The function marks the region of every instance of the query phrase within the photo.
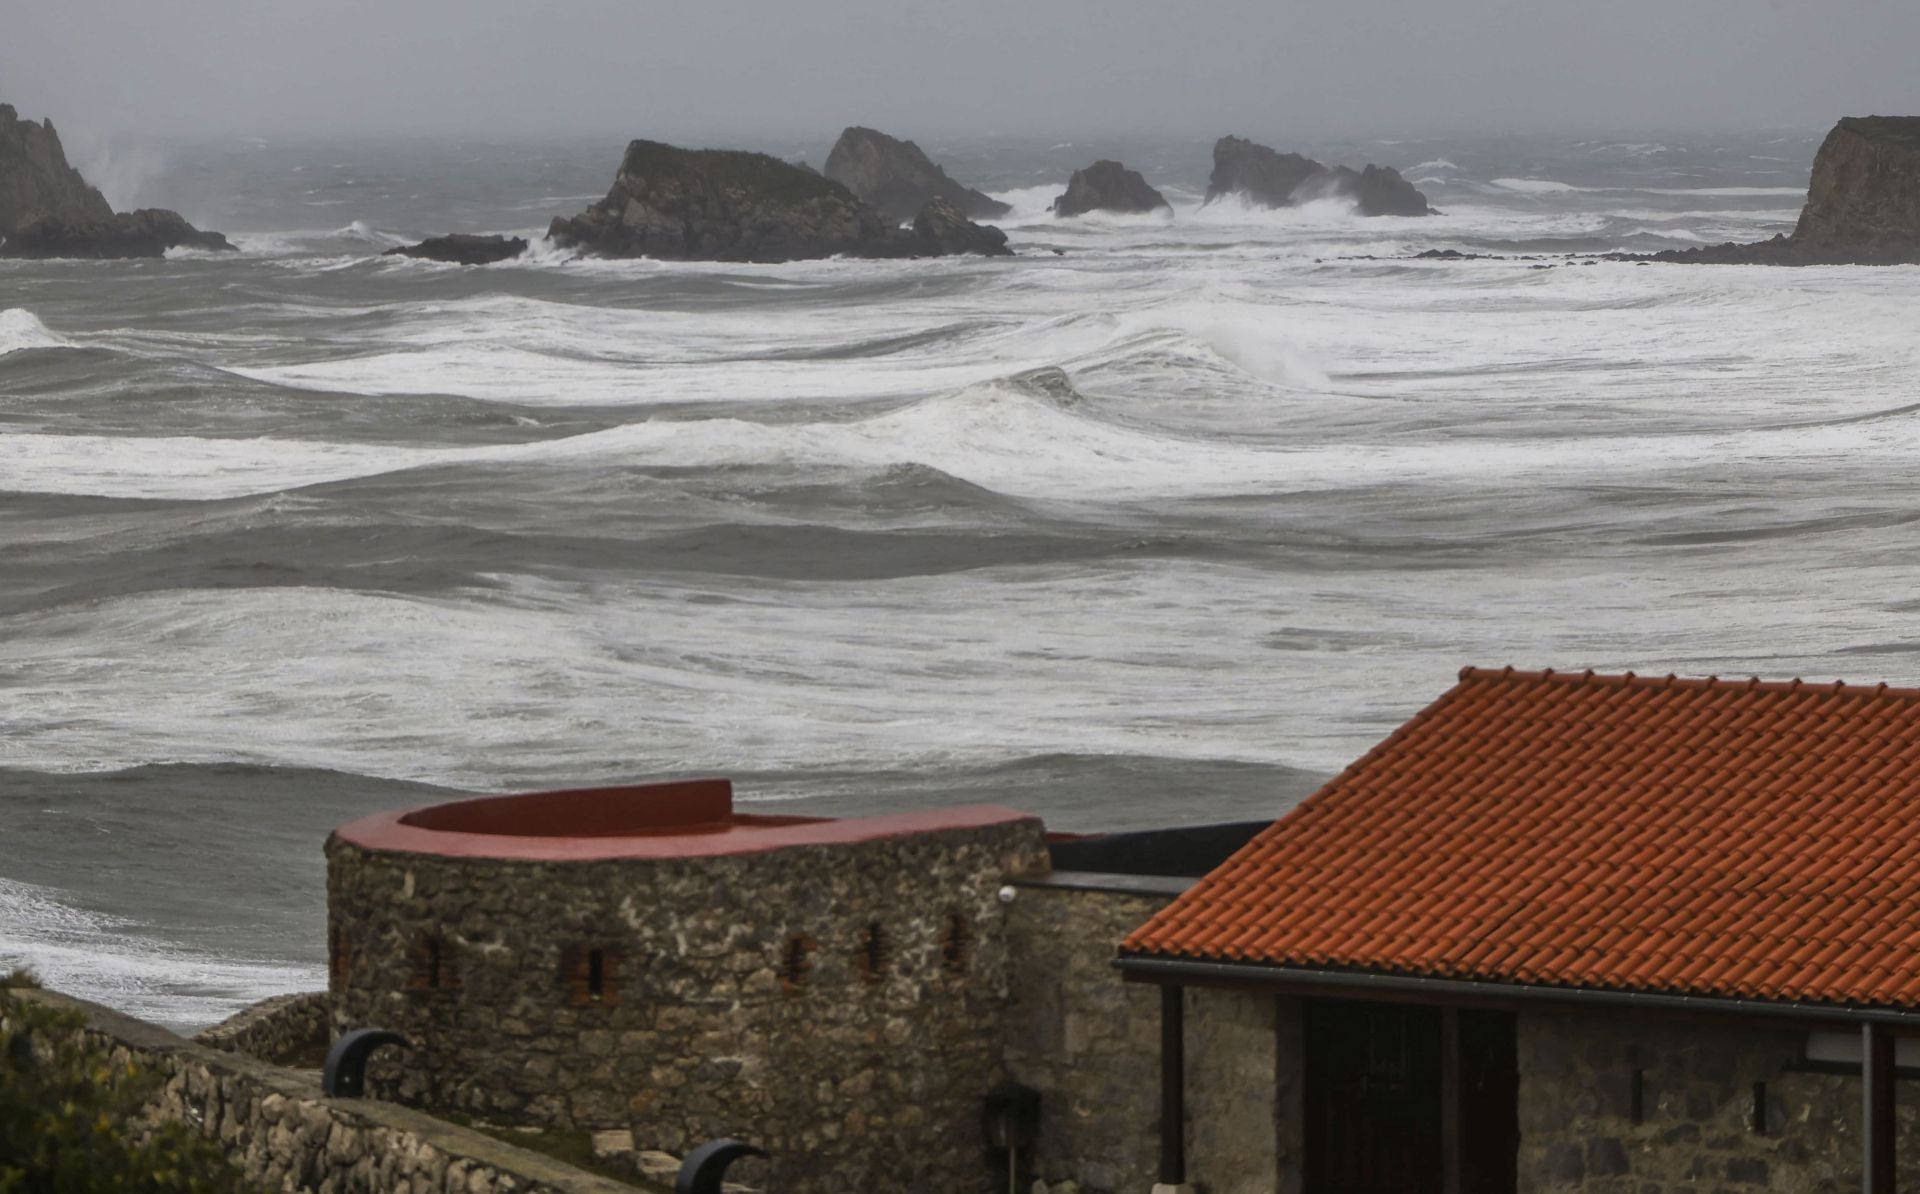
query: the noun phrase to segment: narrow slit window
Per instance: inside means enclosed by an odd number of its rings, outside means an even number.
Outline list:
[[[1765,1135],[1767,1131],[1767,1101],[1766,1082],[1758,1081],[1752,1085],[1752,1103],[1750,1115],[1750,1130],[1757,1135]]]
[[[569,1003],[578,1007],[611,1007],[619,1003],[624,968],[635,958],[620,946],[574,944],[561,950],[558,978],[560,987]]]
[[[440,989],[442,982],[442,944],[438,938],[428,940],[427,949],[427,979],[426,984],[429,989]]]
[[[814,966],[811,956],[817,944],[811,938],[804,935],[796,935],[788,940],[783,952],[781,972],[784,987],[790,992],[796,992],[804,986],[808,975]]]
[[[858,957],[863,979],[870,984],[877,984],[885,979],[889,963],[889,952],[885,929],[880,923],[869,923],[862,936]]]
[[[1637,1126],[1645,1122],[1645,1071],[1641,1069],[1632,1070],[1630,1085],[1630,1121]]]
[[[957,913],[948,916],[942,943],[942,966],[950,974],[958,975],[965,972],[969,965],[972,947],[972,930],[965,918]]]

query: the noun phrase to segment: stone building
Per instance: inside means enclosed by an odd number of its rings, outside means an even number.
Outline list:
[[[1162,989],[1162,1125],[1159,1167],[1163,1184],[1202,1180],[1223,1149],[1236,1171],[1210,1191],[1369,1194],[1540,1192],[1891,1191],[1897,1171],[1920,1177],[1920,1113],[1902,1037],[1920,1034],[1920,690],[1466,669],[1458,685],[1131,933],[1118,961],[1127,978]],[[1247,1098],[1259,1102],[1260,1130],[1206,1143],[1182,1023],[1197,990],[1235,995],[1266,1032],[1245,1060]]]
[[[719,1135],[746,1138],[772,1152],[769,1194],[856,1190],[969,1194],[1032,1189],[1228,1194],[1699,1194],[1760,1189],[1885,1194],[1897,1172],[1919,1173],[1920,1064],[1920,988],[1920,833],[1920,690],[1465,670],[1457,686],[1280,820],[1068,839],[1004,808],[971,808],[843,821],[736,813],[724,780],[488,798],[369,818],[340,829],[328,844],[332,1028],[398,1028],[412,1043],[374,1076],[384,1094],[485,1119],[628,1131],[636,1146],[678,1153]],[[991,1147],[984,1119],[1010,1089],[1037,1094],[1038,1118],[1012,1155]]]
[[[678,1153],[720,1135],[745,1136],[771,1153],[770,1188],[789,1192],[897,1189],[970,1192],[993,1188],[980,1123],[984,1098],[1005,1079],[1000,1039],[1009,975],[1002,885],[1048,866],[1038,821],[990,806],[854,820],[738,814],[725,780],[475,799],[364,819],[340,828],[329,842],[330,990],[335,1031],[374,1024],[402,1032],[413,1045],[374,1078],[377,1089],[404,1102],[488,1119],[600,1130],[630,1128],[639,1147]]]

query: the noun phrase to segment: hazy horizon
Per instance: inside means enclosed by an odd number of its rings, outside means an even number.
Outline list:
[[[276,10],[232,0],[193,0],[132,10],[104,0],[77,0],[18,13],[0,55],[0,98],[29,118],[51,117],[68,137],[243,135],[660,137],[687,140],[828,137],[847,124],[868,124],[909,136],[1216,136],[1230,131],[1277,139],[1407,138],[1486,133],[1825,128],[1840,116],[1920,112],[1920,87],[1905,60],[1920,37],[1920,10],[1876,1],[1735,0],[1622,0],[1604,9],[1474,0],[1412,10],[1390,0],[1359,0],[1339,6],[1216,0],[1182,9],[1138,0],[1058,0],[1038,6],[983,0],[966,11],[932,4],[826,0],[804,9],[740,0],[689,10],[627,0],[579,0],[542,10],[491,0],[426,0],[395,10],[363,0],[335,0]]]

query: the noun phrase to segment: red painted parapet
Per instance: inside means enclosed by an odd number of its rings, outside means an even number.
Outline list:
[[[998,806],[971,806],[853,819],[733,813],[731,781],[715,779],[485,797],[369,816],[342,826],[335,834],[341,841],[366,849],[442,856],[559,861],[709,857],[757,853],[799,846],[845,844],[1029,820],[1029,815]]]

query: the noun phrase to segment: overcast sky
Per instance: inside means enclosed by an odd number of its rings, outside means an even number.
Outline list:
[[[1325,136],[1548,129],[1823,127],[1842,114],[1920,113],[1920,0],[970,0],[145,0],[65,0],[12,6],[0,46],[0,98],[77,134],[320,131],[615,134],[802,133],[867,122],[906,135],[970,132],[1092,133],[1131,130],[1212,135],[1226,129]]]

